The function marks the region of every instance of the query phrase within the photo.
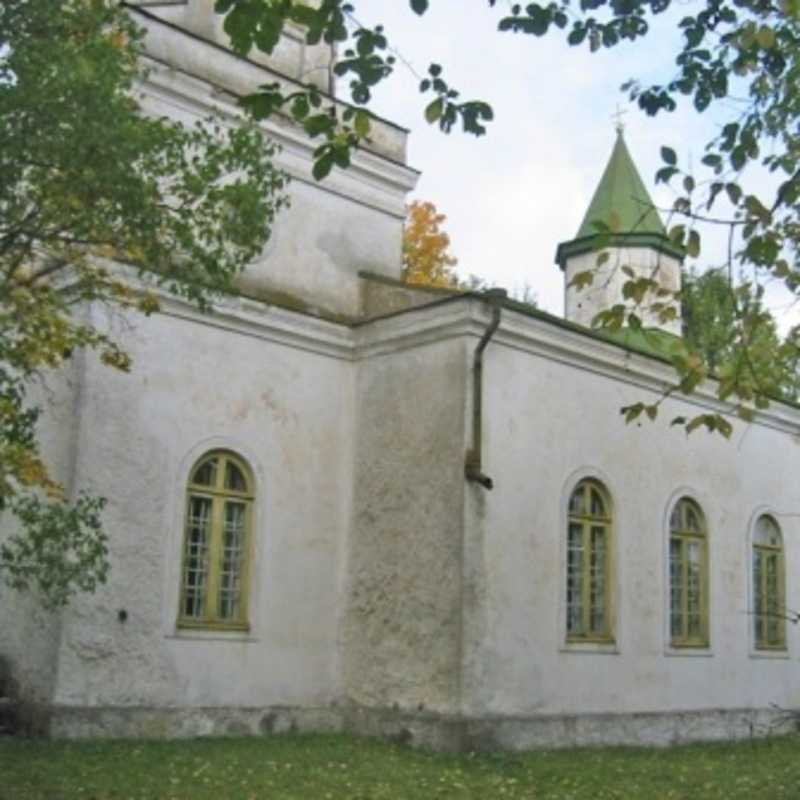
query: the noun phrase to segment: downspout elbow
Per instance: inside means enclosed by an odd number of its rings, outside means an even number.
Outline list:
[[[473,451],[468,451],[467,458],[465,464],[465,476],[468,481],[477,483],[488,490],[493,490],[493,479],[481,471],[480,465],[474,459]]]

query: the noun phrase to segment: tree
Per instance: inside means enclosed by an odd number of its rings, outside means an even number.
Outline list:
[[[710,370],[714,371],[730,356],[735,324],[735,309],[728,278],[718,270],[709,270],[701,274],[693,270],[684,272],[682,280],[682,308],[683,336],[692,349],[701,354]]]
[[[643,85],[634,78],[623,87],[647,115],[673,111],[682,95],[690,99],[699,114],[714,106],[728,117],[718,136],[707,144],[700,174],[681,166],[674,150],[662,147],[663,166],[656,180],[679,180],[681,194],[669,210],[674,223],[669,236],[693,257],[700,255],[702,225],[724,225],[729,234],[728,272],[746,271],[750,279],[735,287],[737,323],[731,347],[742,354],[742,368],[717,383],[717,397],[745,420],[770,403],[769,387],[760,382],[758,359],[774,355],[754,348],[750,332],[758,327],[759,301],[765,282],[777,278],[796,296],[800,291],[800,116],[796,85],[800,67],[800,3],[796,0],[775,4],[761,0],[704,0],[678,23],[684,41],[675,56],[673,75],[661,83]],[[322,137],[316,152],[315,176],[322,179],[334,166],[347,167],[352,151],[370,137],[368,104],[374,87],[392,74],[396,62],[383,26],[369,28],[358,23],[354,4],[348,0],[321,0],[313,6],[298,0],[216,0],[216,11],[225,15],[224,26],[238,52],[247,53],[253,46],[269,54],[274,49],[287,22],[304,25],[307,42],[338,42],[342,56],[334,68],[337,75],[348,80],[352,107],[327,103],[313,86],[285,92],[279,84],[266,85],[243,103],[259,119],[284,110],[312,136]],[[670,0],[582,0],[576,7],[567,0],[511,5],[486,0],[497,11],[499,32],[540,37],[554,30],[563,32],[569,45],[588,47],[591,52],[646,38],[652,19],[673,6]],[[448,134],[459,122],[464,132],[483,135],[494,116],[490,105],[482,100],[466,100],[447,82],[441,65],[432,63],[420,84],[426,120]],[[681,297],[660,288],[657,275],[629,279],[625,295],[668,319]],[[708,364],[686,345],[674,349],[675,385],[666,391],[690,394],[709,375]],[[620,305],[597,318],[597,324],[612,331],[624,326],[641,329],[641,310]],[[764,166],[775,178],[768,194],[747,188],[742,179],[745,168],[754,163]],[[683,422],[689,432],[700,426],[729,435],[732,426],[719,414],[705,414]],[[409,11],[424,16],[430,0],[409,0]],[[596,245],[601,257],[610,232],[598,230]],[[732,211],[718,214],[714,205],[724,196]],[[659,405],[636,404],[655,419]],[[586,284],[589,278],[581,273],[575,278]]]
[[[20,530],[0,544],[0,577],[16,589],[38,587],[46,604],[61,604],[76,590],[91,590],[107,576],[106,543],[100,519],[104,500],[84,493],[70,499],[48,473],[35,433],[41,409],[31,397],[34,383],[65,364],[78,347],[93,350],[112,368],[127,370],[130,362],[122,344],[113,340],[78,311],[88,303],[107,303],[149,314],[158,310],[157,290],[181,295],[205,308],[263,248],[275,213],[284,203],[285,176],[272,165],[274,149],[251,123],[228,127],[213,119],[189,128],[168,120],[143,117],[133,93],[144,74],[138,58],[141,33],[117,3],[103,0],[13,0],[0,5],[0,505],[17,516]]]
[[[737,297],[728,277],[719,270],[709,270],[703,273],[688,272],[683,276],[681,296],[684,338],[689,348],[701,355],[711,374],[726,376],[740,369],[752,373],[767,394],[776,398],[794,400],[797,396],[797,356],[796,335],[792,332],[781,342],[774,315],[758,300],[753,300],[755,307],[743,314],[737,314]],[[742,333],[749,343],[746,350],[737,349],[738,326],[748,324],[750,328]],[[753,365],[741,363],[745,354],[756,354]]]
[[[430,202],[414,201],[407,207],[407,217],[403,234],[403,280],[409,283],[440,287],[457,287],[458,281],[453,269],[458,260],[449,253],[450,237],[439,227],[446,221],[446,216],[438,212],[435,205]]]

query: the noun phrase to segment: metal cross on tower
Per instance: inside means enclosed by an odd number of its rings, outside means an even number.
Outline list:
[[[618,103],[617,105],[617,111],[611,116],[615,121],[615,129],[618,134],[623,134],[625,127],[621,117],[625,114],[628,113],[628,109],[623,110]]]

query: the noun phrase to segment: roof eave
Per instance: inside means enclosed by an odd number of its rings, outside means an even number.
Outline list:
[[[581,237],[559,244],[555,256],[555,261],[563,271],[566,267],[566,263],[569,258],[595,250],[599,253],[610,247],[621,248],[648,247],[677,259],[682,263],[686,254],[684,249],[674,243],[665,235],[648,232],[632,232],[628,233],[616,233],[606,236],[594,235]],[[601,237],[604,245],[600,245]]]

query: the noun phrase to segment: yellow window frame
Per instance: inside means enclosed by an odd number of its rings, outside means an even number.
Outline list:
[[[777,604],[779,617],[778,634],[774,641],[770,639],[768,622],[770,617],[770,612],[762,613],[762,637],[757,636],[757,627],[754,633],[755,649],[760,650],[786,650],[785,589],[785,574],[782,531],[772,517],[765,515],[774,526],[780,538],[780,544],[774,545],[753,541],[753,613],[755,619],[759,605],[763,608],[768,608],[769,604],[768,571],[766,567],[769,560],[774,561],[777,578]],[[755,559],[761,559],[760,580],[756,580]],[[757,597],[762,599],[758,602]]]
[[[244,460],[230,451],[216,450],[204,454],[192,467],[187,484],[183,532],[182,560],[177,624],[178,628],[248,631],[249,627],[248,611],[253,539],[253,522],[254,482],[252,472]],[[205,569],[206,580],[203,595],[204,609],[200,615],[191,615],[186,612],[189,585],[187,581],[190,541],[190,512],[193,497],[210,501],[209,528]],[[228,502],[244,505],[243,538],[240,560],[238,613],[231,617],[224,616],[220,611],[224,548],[225,509]],[[244,479],[245,490],[226,487],[229,465],[235,468]],[[215,463],[212,483],[198,483],[193,480],[211,461]]]
[[[581,527],[582,550],[585,555],[582,560],[580,581],[582,602],[581,615],[581,633],[570,632],[567,618],[566,642],[571,643],[595,643],[608,644],[614,642],[612,623],[612,594],[611,583],[613,552],[613,533],[610,495],[603,485],[593,479],[586,479],[578,483],[570,496],[570,503],[579,491],[583,497],[582,504],[583,512],[577,513],[568,508],[567,523],[567,571],[569,567],[569,529],[573,524]],[[592,592],[592,528],[602,528],[605,546],[603,569],[603,631],[592,631],[592,613],[594,608],[591,602]],[[605,510],[605,514],[592,514],[592,492],[597,492]],[[570,578],[567,574],[567,586]],[[567,599],[567,616],[569,609]]]
[[[708,565],[708,549],[707,528],[704,515],[699,505],[689,498],[684,497],[677,502],[670,517],[670,528],[668,562],[669,568],[669,618],[671,647],[680,648],[707,648],[710,642],[709,631],[708,596],[709,592]],[[700,632],[696,635],[689,634],[689,562],[688,552],[691,544],[699,545],[700,563],[699,575],[700,579],[699,592],[700,596],[699,623]],[[680,557],[681,583],[683,588],[680,613],[681,631],[680,635],[675,635],[672,630],[673,609],[672,604],[672,553],[673,543],[678,543],[680,548]],[[699,530],[691,530],[686,521],[689,509],[694,513],[699,524]],[[680,525],[672,525],[677,512]]]

